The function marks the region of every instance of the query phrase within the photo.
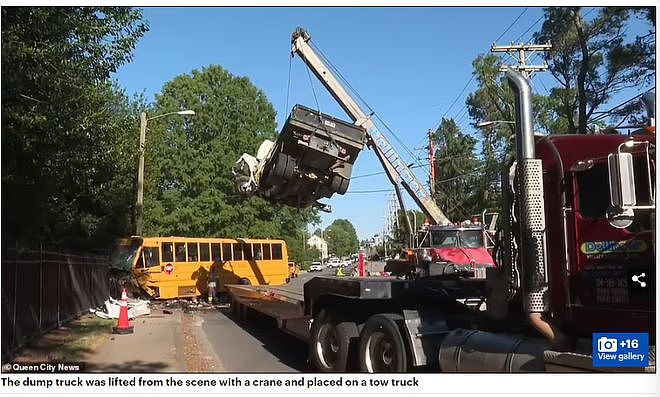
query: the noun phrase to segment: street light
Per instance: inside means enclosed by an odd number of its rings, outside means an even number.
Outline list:
[[[503,124],[515,124],[515,122],[514,121],[500,120],[494,120],[492,121],[488,121],[482,122],[475,124],[476,129],[477,128],[483,128],[496,125]]]
[[[145,111],[140,114],[140,134],[139,157],[137,189],[136,214],[135,234],[141,237],[142,233],[143,203],[144,166],[144,152],[146,136],[147,122],[155,119],[176,114],[181,115],[193,115],[196,113],[192,110],[179,111],[171,112],[148,118]]]

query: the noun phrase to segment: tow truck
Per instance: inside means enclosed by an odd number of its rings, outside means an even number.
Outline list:
[[[502,170],[502,229],[498,234],[494,255],[497,267],[485,267],[485,277],[464,277],[461,271],[448,271],[447,262],[431,250],[419,255],[413,265],[417,277],[314,277],[305,283],[302,293],[282,287],[229,285],[233,311],[240,320],[253,310],[274,318],[281,330],[309,342],[310,361],[322,372],[362,371],[367,372],[401,372],[425,368],[447,372],[531,372],[614,371],[618,368],[594,367],[592,358],[593,334],[599,332],[636,332],[649,334],[649,365],[635,370],[655,372],[655,133],[623,135],[576,135],[534,136],[530,86],[525,77],[509,67],[504,73],[515,95],[516,151],[507,158]],[[366,136],[390,178],[401,176],[401,183],[425,212],[436,211],[427,194],[384,139],[309,45],[310,36],[299,28],[292,36],[293,53],[300,56],[350,116],[367,131]],[[487,306],[481,311],[463,302],[479,299]],[[445,214],[427,213],[433,219],[442,220]]]

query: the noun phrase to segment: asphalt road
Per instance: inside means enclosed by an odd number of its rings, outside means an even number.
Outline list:
[[[252,316],[249,320],[240,322],[232,317],[230,307],[223,307],[215,311],[206,312],[202,314],[203,321],[202,328],[224,370],[228,372],[310,372],[314,370],[307,364],[308,349],[307,344],[279,330],[273,320],[262,316]],[[324,274],[333,274],[327,269],[322,272],[302,273],[288,284],[289,288],[302,290],[304,283],[312,277]]]
[[[208,311],[199,313],[203,320],[201,327],[220,362],[220,368],[227,372],[277,372],[281,373],[298,372],[313,372],[316,370],[307,363],[308,349],[307,344],[279,330],[273,320],[264,316],[252,316],[248,321],[240,321],[232,317],[230,307],[224,306],[215,311]],[[320,272],[304,272],[287,284],[287,289],[302,290],[304,283],[313,277],[321,275],[333,275],[336,270],[327,268]],[[384,264],[380,262],[368,263],[365,269],[372,272],[381,271]],[[345,269],[346,274],[350,274],[352,267]]]

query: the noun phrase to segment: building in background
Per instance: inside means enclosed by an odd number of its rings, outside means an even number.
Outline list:
[[[307,241],[307,245],[311,247],[316,247],[314,248],[318,249],[321,254],[321,260],[324,261],[328,258],[328,248],[327,243],[324,239],[319,236],[315,235],[312,235]]]

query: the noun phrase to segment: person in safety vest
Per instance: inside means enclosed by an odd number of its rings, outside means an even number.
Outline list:
[[[217,286],[219,274],[218,265],[215,263],[211,265],[208,277],[208,303],[215,303],[217,300],[216,294],[217,292]]]
[[[336,271],[335,276],[342,277],[344,276],[343,267],[344,266],[339,266]]]

